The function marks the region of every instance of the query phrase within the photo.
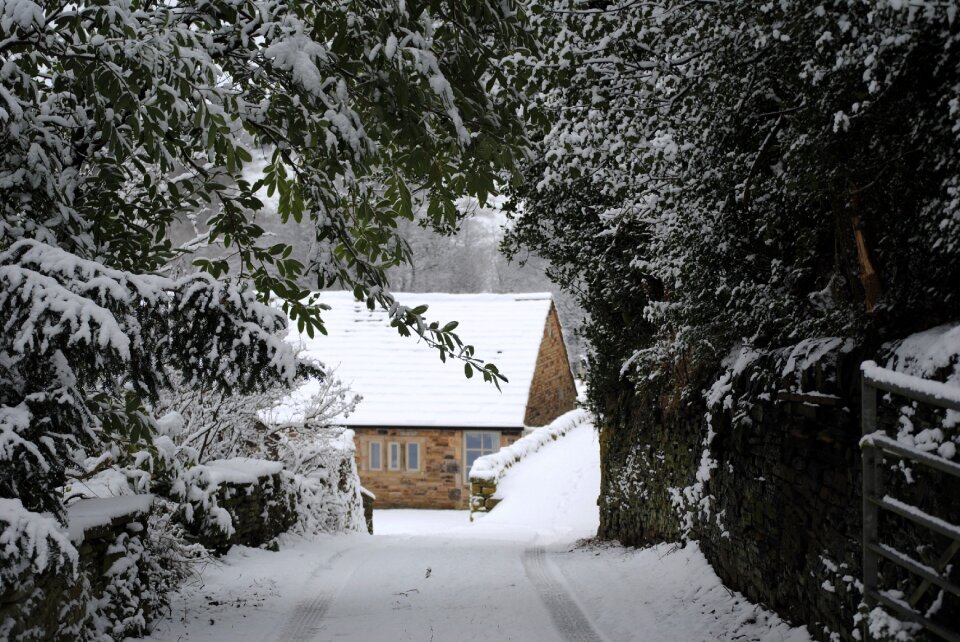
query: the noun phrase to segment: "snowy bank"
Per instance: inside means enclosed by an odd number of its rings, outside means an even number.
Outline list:
[[[536,429],[507,447],[502,448],[498,452],[480,457],[474,462],[469,475],[471,482],[476,482],[484,484],[495,484],[509,467],[531,454],[537,451],[544,445],[563,436],[576,427],[590,419],[590,415],[586,410],[577,409],[560,416],[548,425]]]

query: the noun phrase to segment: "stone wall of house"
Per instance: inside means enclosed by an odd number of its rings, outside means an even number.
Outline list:
[[[536,367],[530,389],[524,422],[526,426],[543,426],[576,406],[576,390],[569,364],[568,356],[555,306],[551,304],[537,358]]]
[[[136,566],[143,552],[148,514],[140,510],[133,510],[81,530],[73,541],[78,553],[76,573],[64,566],[51,565],[38,574],[27,559],[13,578],[9,577],[10,568],[4,571],[4,581],[0,586],[0,640],[35,640],[120,639],[144,634],[151,615],[149,599],[142,599],[149,590],[148,577]],[[116,564],[125,558],[130,558],[132,565]]]
[[[358,470],[362,485],[375,495],[378,508],[401,508],[463,509],[468,507],[470,492],[463,467],[464,455],[464,430],[455,429],[397,428],[362,428],[354,427]],[[419,470],[407,470],[403,460],[400,470],[388,470],[386,460],[389,443],[399,443],[405,456],[406,443],[419,443],[421,460]],[[374,441],[382,443],[383,470],[371,470],[369,444]],[[500,448],[510,444],[520,437],[520,430],[500,432]]]

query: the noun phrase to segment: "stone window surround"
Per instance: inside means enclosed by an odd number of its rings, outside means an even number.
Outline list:
[[[392,437],[388,442],[383,439],[372,439],[367,442],[367,459],[363,466],[364,470],[375,472],[383,472],[418,473],[423,471],[422,457],[423,447],[421,438],[400,438]],[[413,445],[417,450],[417,467],[412,468],[408,465],[409,457],[409,449]],[[397,467],[392,467],[391,449],[395,445],[398,449]],[[378,448],[380,465],[376,467],[372,466],[374,445]]]
[[[421,446],[419,440],[414,440],[412,441],[408,441],[404,444],[405,470],[412,472],[419,472],[421,469]],[[415,467],[411,467],[409,463],[411,458],[410,454],[412,446],[416,449],[416,457],[415,457],[417,465]]]
[[[382,441],[376,440],[371,440],[368,444],[368,451],[367,466],[369,470],[376,471],[384,470],[383,463],[383,445]],[[377,451],[377,455],[374,459],[374,446],[376,446]],[[377,466],[372,465],[376,458],[377,464]]]

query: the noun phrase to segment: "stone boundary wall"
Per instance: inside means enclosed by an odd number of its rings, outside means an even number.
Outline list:
[[[368,534],[373,535],[374,533],[374,505],[377,497],[371,492],[365,488],[360,488],[365,523]]]
[[[795,623],[806,624],[813,636],[825,641],[835,634],[843,639],[854,639],[855,619],[861,597],[861,486],[859,390],[861,355],[850,344],[837,342],[812,364],[779,377],[787,368],[791,353],[783,352],[760,356],[738,372],[730,372],[729,388],[709,414],[715,436],[709,448],[716,465],[704,490],[714,499],[710,519],[701,515],[698,527],[702,550],[722,579],[754,601],[762,602]]]
[[[666,386],[639,394],[626,383],[618,395],[608,396],[601,432],[602,471],[600,536],[634,546],[687,539],[695,540],[725,585],[778,612],[786,621],[807,626],[814,639],[856,641],[862,634],[856,623],[861,596],[861,556],[860,365],[865,356],[861,348],[838,338],[805,341],[791,349],[739,355],[716,373],[693,373],[701,378],[688,387],[710,391],[707,395],[686,395]],[[917,476],[902,495],[945,519],[957,513],[960,489]],[[883,402],[880,424],[896,435],[898,400]],[[886,533],[901,550],[917,551],[918,541],[906,541],[896,525],[888,525]],[[887,470],[891,490],[903,476],[892,464]],[[941,496],[953,506],[923,506]],[[919,431],[919,413],[913,419]]]
[[[808,366],[795,358],[787,377],[782,376],[790,353],[755,354],[720,371],[719,376],[703,373],[699,388],[711,392],[677,401],[677,391],[664,389],[637,396],[625,391],[605,414],[618,422],[601,426],[601,451],[604,455],[599,536],[635,546],[687,539],[698,540],[702,551],[727,586],[772,609],[794,624],[806,624],[814,638],[851,640],[859,600],[860,550],[859,354],[848,345],[839,343]]]
[[[35,523],[26,527],[26,540],[16,549],[19,557],[10,557],[7,550],[0,557],[2,581],[0,585],[0,639],[21,640],[119,639],[144,635],[151,616],[150,601],[143,596],[150,591],[148,579],[137,564],[144,552],[147,523],[152,496],[146,495],[80,501],[68,508],[69,531],[63,533],[52,517],[36,516]],[[0,532],[11,533],[9,523],[0,519]],[[43,534],[38,526],[49,527]]]
[[[191,535],[207,549],[221,553],[235,545],[260,546],[269,542],[292,527],[296,521],[296,492],[285,478],[282,463],[244,458],[213,461],[190,469],[189,473],[193,486],[180,513],[180,520]]]
[[[544,445],[563,436],[576,427],[592,419],[592,415],[585,410],[575,409],[562,415],[546,426],[535,429],[512,444],[502,448],[498,452],[480,457],[474,462],[469,475],[471,496],[470,502],[471,520],[474,513],[490,511],[500,502],[500,498],[495,497],[497,490],[497,483],[507,469],[527,456],[537,451]]]

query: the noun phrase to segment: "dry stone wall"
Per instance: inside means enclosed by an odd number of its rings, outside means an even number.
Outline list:
[[[828,640],[834,634],[850,640],[860,596],[860,501],[859,416],[850,409],[859,407],[859,352],[840,341],[807,368],[795,363],[788,377],[782,377],[789,352],[758,355],[713,388],[714,400],[669,389],[647,389],[643,397],[629,389],[609,395],[601,437],[603,468],[600,536],[635,545],[695,538],[723,581],[755,602],[766,604],[794,623],[805,624],[817,639]],[[687,390],[709,389],[718,376],[700,372],[699,381],[687,379]]]
[[[138,508],[84,527],[74,528],[74,545],[78,553],[75,566],[68,564],[50,564],[39,573],[29,560],[4,559],[3,563],[17,566],[3,569],[3,582],[0,586],[0,639],[31,641],[96,639],[121,639],[145,634],[153,603],[149,578],[139,565],[144,555],[148,513]],[[52,541],[44,544],[56,549],[56,543]],[[0,523],[0,532],[6,524]]]
[[[224,552],[233,545],[260,546],[269,542],[292,527],[296,520],[296,495],[292,486],[285,480],[283,471],[270,469],[245,479],[221,480],[215,479],[207,493],[189,498],[180,514],[181,521],[189,533],[207,549],[217,552]],[[207,466],[216,469],[218,462],[210,462]],[[267,465],[276,462],[262,462]]]

